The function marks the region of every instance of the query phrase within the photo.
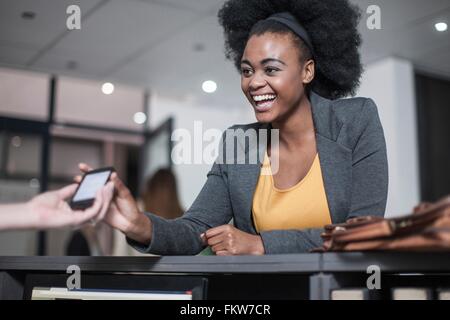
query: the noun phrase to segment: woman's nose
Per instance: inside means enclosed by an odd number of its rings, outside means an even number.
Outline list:
[[[266,82],[264,78],[256,73],[252,78],[249,83],[249,88],[253,91],[265,86]]]

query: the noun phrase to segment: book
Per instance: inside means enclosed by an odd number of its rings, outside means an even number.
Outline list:
[[[379,299],[379,290],[370,290],[366,288],[346,288],[344,289],[335,289],[331,291],[331,300],[375,300]]]
[[[49,288],[34,287],[32,291],[32,300],[192,300],[192,292],[188,291],[184,292],[180,291],[141,291],[119,290],[85,289],[79,289],[69,290],[66,288],[59,288],[55,287]]]
[[[409,288],[392,288],[392,299],[395,300],[431,300],[432,296],[431,291],[429,288],[419,288],[411,287]]]
[[[450,300],[450,288],[440,288],[436,290],[438,300]]]

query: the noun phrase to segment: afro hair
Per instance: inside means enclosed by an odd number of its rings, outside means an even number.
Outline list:
[[[259,26],[254,31],[254,26],[274,13],[287,11],[294,15],[310,36],[314,52],[314,59],[316,63],[316,69],[315,78],[311,84],[309,89],[326,98],[333,99],[354,95],[359,85],[362,72],[359,50],[361,39],[357,29],[360,17],[360,11],[356,6],[352,5],[346,0],[227,0],[219,12],[218,16],[220,25],[224,28],[225,42],[225,54],[227,58],[233,61],[236,67],[240,70],[240,63],[247,41],[252,34],[260,34],[265,27]],[[274,26],[265,29],[266,31],[283,33],[278,22],[278,27]],[[309,51],[305,45],[301,45],[300,49],[308,56]],[[284,33],[289,32],[286,26]],[[296,37],[301,42],[300,38]]]

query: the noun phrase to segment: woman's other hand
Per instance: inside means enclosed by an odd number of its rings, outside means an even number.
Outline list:
[[[217,255],[262,255],[265,253],[262,240],[260,236],[247,233],[240,230],[229,224],[225,225],[222,225],[208,230],[201,235],[202,240],[211,247],[212,251]]]

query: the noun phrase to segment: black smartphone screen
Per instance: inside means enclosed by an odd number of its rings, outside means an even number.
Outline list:
[[[71,208],[76,209],[83,209],[87,208],[93,204],[97,191],[101,188],[107,183],[109,179],[111,174],[115,170],[109,167],[107,168],[97,169],[85,174],[74,195],[70,203]]]

